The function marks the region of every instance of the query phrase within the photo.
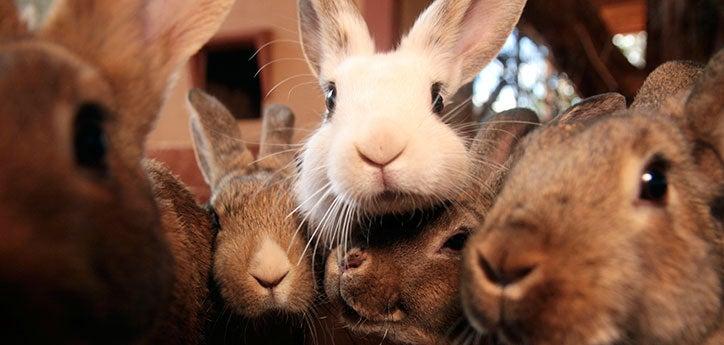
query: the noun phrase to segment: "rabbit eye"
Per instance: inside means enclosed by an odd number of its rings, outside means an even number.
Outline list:
[[[465,231],[463,232],[459,232],[447,239],[442,248],[452,251],[461,251],[464,247],[469,237],[469,231]]]
[[[334,112],[336,105],[336,99],[337,93],[336,84],[332,82],[330,83],[329,83],[325,89],[325,100],[327,109],[330,114]]]
[[[100,105],[93,103],[85,103],[80,106],[77,111],[74,123],[74,152],[76,164],[81,167],[105,175],[107,167],[106,159],[107,147],[107,139],[103,128],[103,124],[106,118],[106,113]]]
[[[668,183],[666,175],[667,163],[662,159],[658,158],[648,165],[641,176],[640,199],[657,203],[663,203],[666,197],[668,188]]]
[[[444,100],[441,94],[442,88],[442,84],[440,83],[433,84],[431,89],[432,101],[433,112],[439,115],[443,113],[444,107]]]

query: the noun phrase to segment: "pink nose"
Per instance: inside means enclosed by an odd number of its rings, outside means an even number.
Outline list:
[[[340,268],[342,272],[345,272],[355,270],[359,268],[363,265],[366,260],[366,255],[362,250],[353,249],[340,263]]]
[[[371,166],[378,168],[383,168],[398,159],[403,153],[405,148],[403,147],[398,150],[367,150],[366,152],[364,147],[357,146],[357,151],[362,161]]]

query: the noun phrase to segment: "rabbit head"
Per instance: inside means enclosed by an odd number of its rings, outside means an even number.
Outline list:
[[[659,78],[673,74],[654,72],[634,104],[647,105],[600,118],[584,126],[556,125],[534,132],[522,146],[524,152],[512,169],[482,228],[470,240],[464,254],[462,295],[464,308],[471,323],[480,331],[497,333],[507,344],[701,344],[722,323],[722,210],[714,206],[724,193],[722,156],[714,150],[721,139],[716,129],[724,121],[719,94],[723,76],[724,54],[719,54],[702,75],[686,63],[668,64],[664,68],[677,70],[683,78],[675,87]],[[702,76],[685,102],[679,117],[666,115],[662,107],[666,101],[659,91],[670,95],[686,93],[698,75]]]
[[[214,257],[214,275],[225,303],[239,315],[249,318],[256,318],[270,314],[304,314],[312,304],[316,295],[311,258],[306,249],[301,222],[293,215],[294,205],[292,192],[284,169],[294,161],[281,159],[287,153],[293,132],[294,116],[287,107],[273,106],[267,109],[264,116],[263,141],[260,150],[260,158],[256,161],[242,140],[238,126],[230,112],[216,99],[195,89],[188,95],[192,111],[191,123],[198,162],[212,191],[210,205],[216,213],[220,227]]]
[[[327,261],[325,287],[328,297],[338,307],[343,323],[355,332],[381,335],[391,340],[413,344],[440,344],[471,334],[463,317],[459,301],[459,290],[462,249],[472,229],[476,229],[492,204],[512,148],[539,120],[530,110],[517,109],[500,114],[482,126],[471,150],[478,157],[475,166],[477,179],[476,185],[463,197],[424,211],[416,211],[408,215],[394,215],[375,217],[361,224],[364,233],[370,233],[368,239],[361,235],[353,237],[351,249],[340,248],[333,250]]]
[[[17,337],[23,342],[87,342],[101,337],[121,342],[135,338],[145,331],[170,297],[171,257],[161,230],[159,216],[149,182],[141,165],[145,138],[161,106],[174,72],[218,29],[233,0],[173,1],[57,0],[47,22],[33,33],[23,28],[12,0],[0,0],[0,88],[6,94],[0,106],[0,223],[3,235],[0,245],[0,307],[3,311],[2,324],[11,326],[10,343]]]
[[[455,198],[469,183],[473,159],[467,150],[469,138],[452,124],[460,108],[445,110],[446,102],[464,84],[472,80],[487,63],[494,58],[517,22],[525,4],[525,0],[436,0],[420,17],[396,50],[384,53],[377,53],[366,25],[352,0],[299,0],[300,30],[305,55],[324,92],[327,110],[321,125],[308,139],[301,155],[300,173],[295,186],[296,197],[302,212],[318,230],[323,241],[332,247],[334,238],[340,239],[335,223],[356,217],[344,217],[348,214],[362,216],[404,212],[433,205],[438,202]]]

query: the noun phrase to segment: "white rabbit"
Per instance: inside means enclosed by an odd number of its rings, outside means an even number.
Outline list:
[[[363,216],[405,211],[453,198],[469,185],[473,159],[467,148],[469,139],[450,123],[457,109],[445,112],[446,101],[464,84],[471,81],[482,68],[496,56],[521,15],[526,0],[437,0],[422,14],[395,51],[377,53],[366,25],[352,0],[299,0],[300,29],[305,55],[325,94],[327,110],[322,125],[309,138],[300,157],[300,171],[295,191],[301,212],[311,223],[311,235],[329,245],[346,237],[351,220]]]

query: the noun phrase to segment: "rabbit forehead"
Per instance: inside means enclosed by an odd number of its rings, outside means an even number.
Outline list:
[[[338,96],[340,105],[354,98],[360,102],[365,102],[372,98],[396,100],[393,104],[406,105],[400,97],[424,98],[423,105],[429,106],[430,101],[430,91],[433,84],[437,82],[444,82],[445,77],[442,72],[435,70],[434,62],[427,57],[401,52],[363,56],[354,56],[344,60],[335,70],[330,80],[336,82],[340,92]],[[354,91],[354,97],[345,97],[342,93],[345,89]]]
[[[528,217],[532,209],[539,217],[552,217],[559,214],[565,220],[568,213],[549,212],[552,207],[582,207],[596,204],[585,213],[590,216],[606,212],[601,203],[616,205],[630,205],[619,202],[624,198],[636,200],[640,174],[654,156],[659,155],[675,164],[689,163],[686,153],[688,144],[677,126],[669,120],[646,115],[628,114],[624,116],[607,118],[579,131],[568,133],[565,126],[547,128],[537,134],[526,148],[523,156],[513,169],[504,187],[495,209],[496,218],[501,215],[510,216],[509,205],[521,205]],[[550,202],[555,200],[566,200],[560,203]]]

